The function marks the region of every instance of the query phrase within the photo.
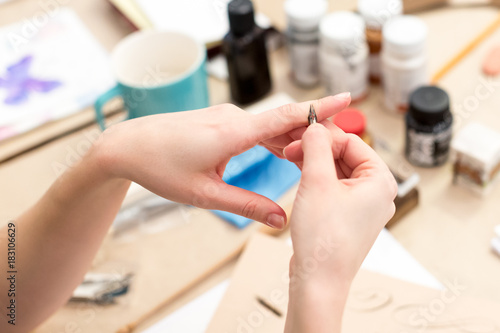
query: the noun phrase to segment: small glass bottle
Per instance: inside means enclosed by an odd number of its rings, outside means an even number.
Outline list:
[[[380,54],[382,47],[382,29],[384,24],[390,19],[395,16],[401,15],[403,7],[402,0],[358,0],[358,10],[365,21],[366,27],[366,38],[369,49],[369,75],[371,83],[380,83],[382,74],[381,73]]]
[[[368,49],[365,38],[365,25],[363,19],[358,15],[354,13],[346,11],[339,11],[326,16],[321,20],[320,27],[320,69],[322,81],[325,86],[327,94],[332,95],[347,91],[351,93],[353,103],[366,97],[368,89]]]
[[[411,94],[409,110],[406,116],[406,137],[405,154],[409,162],[417,166],[428,167],[438,166],[446,162],[448,158],[451,138],[452,136],[452,126],[453,118],[450,109],[450,103],[448,95],[444,90],[434,86],[424,86],[419,88]]]
[[[228,11],[230,31],[223,39],[223,51],[226,57],[228,69],[231,95],[232,99],[237,103],[242,105],[254,102],[261,98],[271,90],[271,83],[265,39],[264,31],[255,24],[254,15],[254,10],[252,2],[248,0],[232,0],[228,5]]]
[[[307,87],[316,85],[319,81],[319,57],[318,53],[319,45],[319,23],[321,19],[325,14],[327,9],[327,2],[324,0],[287,0],[285,3],[285,10],[288,23],[287,34],[288,48],[290,59],[292,76],[299,85]]]
[[[408,102],[410,93],[420,86],[427,84],[425,46],[427,35],[427,28],[425,23],[420,19],[414,16],[402,15],[393,18],[386,23],[383,28],[383,47],[381,56],[385,105],[390,110],[395,113],[405,113],[408,107]]]

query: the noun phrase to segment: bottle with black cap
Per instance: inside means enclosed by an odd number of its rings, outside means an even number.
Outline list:
[[[453,119],[450,109],[450,103],[448,95],[444,90],[434,86],[423,86],[414,91],[410,97],[408,113],[406,115],[406,156],[410,163],[418,166],[427,167],[439,166],[447,161],[452,133],[452,125]]]
[[[227,60],[229,76],[231,96],[234,101],[239,104],[248,104],[256,101],[261,98],[271,90],[271,82],[265,40],[264,31],[255,24],[254,17],[254,10],[252,2],[248,0],[232,0],[228,5],[228,11],[230,28],[230,32],[224,37],[223,44],[223,50]]]

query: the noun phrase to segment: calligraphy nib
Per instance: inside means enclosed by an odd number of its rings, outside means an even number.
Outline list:
[[[317,116],[313,105],[311,103],[310,107],[308,119],[309,123],[309,125],[316,123],[317,123]]]

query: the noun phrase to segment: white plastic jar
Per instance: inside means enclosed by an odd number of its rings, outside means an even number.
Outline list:
[[[409,99],[410,94],[419,87],[428,83],[426,68],[426,56],[425,47],[428,31],[426,24],[420,19],[414,16],[406,15],[394,17],[385,24],[383,30],[383,47],[381,56],[385,105],[390,110],[396,113],[405,113],[408,107]]]
[[[321,19],[325,14],[327,10],[327,2],[324,0],[287,0],[285,3],[285,11],[288,23],[287,34],[287,42],[291,65],[291,72],[295,82],[302,86],[313,86],[319,83],[319,23]]]
[[[366,26],[366,38],[369,49],[369,65],[370,81],[374,83],[378,83],[382,80],[380,54],[383,46],[382,43],[382,29],[385,23],[391,18],[402,14],[403,5],[401,0],[358,0],[358,10],[365,22]]]
[[[368,49],[365,37],[365,25],[363,19],[358,15],[354,13],[346,11],[339,11],[328,15],[323,18],[320,24],[320,69],[322,81],[325,86],[327,94],[332,95],[343,92],[350,92],[353,102],[361,100],[367,95],[368,87]]]

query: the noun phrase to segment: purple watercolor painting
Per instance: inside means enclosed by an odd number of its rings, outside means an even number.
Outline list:
[[[22,46],[22,53],[11,43],[0,43],[0,146],[2,140],[30,131],[48,122],[65,118],[74,115],[92,104],[96,98],[116,84],[109,65],[109,55],[97,41],[73,10],[64,6],[59,9],[59,13],[50,19],[37,33],[35,38],[30,38],[28,43]],[[0,40],[8,40],[12,34],[17,34],[25,28],[25,21],[19,21],[7,26],[0,26]]]
[[[34,92],[41,93],[47,93],[62,85],[61,82],[54,80],[42,80],[31,77],[29,73],[30,67],[33,61],[33,56],[30,55],[23,58],[15,64],[8,66],[5,76],[0,76],[0,89],[7,89],[7,95],[3,103],[9,105],[18,105],[27,101],[30,94]]]

